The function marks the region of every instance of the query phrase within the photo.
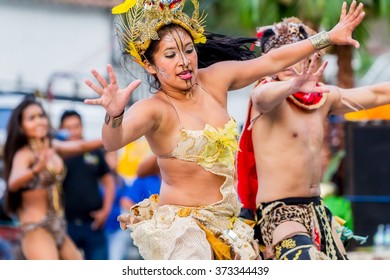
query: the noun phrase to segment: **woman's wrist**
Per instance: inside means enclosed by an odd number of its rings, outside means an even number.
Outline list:
[[[123,109],[122,113],[119,115],[114,117],[110,116],[106,111],[105,120],[105,124],[108,125],[111,121],[112,125],[111,123],[112,128],[116,128],[120,126],[121,126],[125,110]]]
[[[326,31],[322,31],[318,33],[317,34],[310,37],[309,38],[309,39],[313,46],[316,50],[320,50],[329,46],[332,44],[329,33]]]

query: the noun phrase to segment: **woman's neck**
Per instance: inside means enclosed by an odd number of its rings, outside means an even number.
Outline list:
[[[168,96],[177,100],[182,101],[190,100],[194,99],[194,91],[195,87],[193,86],[187,90],[181,91],[180,90],[168,89],[161,87],[160,90],[164,93],[168,95]]]

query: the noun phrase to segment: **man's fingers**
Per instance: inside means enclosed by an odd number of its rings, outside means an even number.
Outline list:
[[[324,93],[327,92],[331,91],[328,89],[330,88],[328,88],[324,86],[316,86],[314,90],[316,92]]]
[[[294,75],[300,75],[301,73],[294,67],[290,67],[288,68],[296,74]]]
[[[315,75],[319,75],[318,76],[322,75],[322,73],[323,73],[325,69],[328,64],[328,61],[324,61],[317,71],[316,71]]]
[[[306,58],[302,61],[302,67],[301,71],[302,69],[301,73],[305,73],[305,72],[309,71],[310,64],[309,59],[308,57]]]
[[[311,73],[315,72],[316,67],[317,68],[318,55],[316,52],[312,57],[311,61],[308,67],[308,72]]]

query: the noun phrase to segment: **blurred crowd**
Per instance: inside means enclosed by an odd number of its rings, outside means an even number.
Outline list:
[[[153,194],[158,194],[161,181],[156,157],[152,154],[144,137],[136,141],[115,152],[106,152],[103,147],[65,157],[64,161],[66,172],[61,188],[61,201],[62,201],[67,233],[78,249],[81,254],[82,259],[95,260],[111,260],[142,259],[137,248],[132,242],[130,231],[121,229],[116,217],[129,211],[132,206]],[[21,226],[17,215],[11,215],[4,210],[6,183],[4,179],[4,174],[0,174],[0,259],[25,259],[22,249],[21,238],[25,229]],[[79,112],[72,110],[65,110],[62,114],[58,125],[55,129],[52,137],[61,142],[72,141],[81,141],[84,137],[84,121]]]

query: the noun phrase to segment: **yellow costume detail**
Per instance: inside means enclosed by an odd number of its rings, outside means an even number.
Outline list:
[[[178,144],[172,152],[164,157],[193,162],[209,171],[226,179],[220,188],[222,199],[212,204],[203,206],[185,207],[174,205],[165,205],[159,206],[155,196],[145,200],[131,208],[130,215],[122,215],[118,219],[121,223],[122,228],[129,228],[134,242],[144,259],[254,259],[258,258],[259,254],[257,244],[253,239],[254,232],[252,228],[237,218],[241,207],[233,182],[235,155],[238,148],[237,143],[237,123],[231,118],[223,128],[214,128],[208,125],[202,130],[189,130],[182,128]]]

